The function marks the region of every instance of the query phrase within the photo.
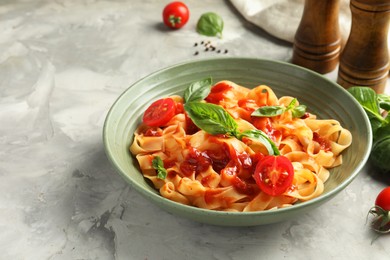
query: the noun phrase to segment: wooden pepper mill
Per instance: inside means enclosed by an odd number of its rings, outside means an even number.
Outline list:
[[[327,73],[335,69],[338,63],[341,45],[341,40],[338,17],[339,19],[339,0],[305,0],[304,8],[301,20],[295,35],[293,51],[292,63],[302,66],[323,74]]]
[[[352,17],[351,31],[345,47],[342,52],[340,59],[338,78],[337,82],[341,85],[346,88],[353,86],[367,86],[372,88],[378,93],[383,93],[385,88],[389,71],[389,57],[387,37],[389,29],[390,15],[390,0],[351,0],[350,5]]]

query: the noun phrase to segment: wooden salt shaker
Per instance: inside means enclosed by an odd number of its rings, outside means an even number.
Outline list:
[[[339,0],[305,0],[304,8],[301,20],[295,35],[293,51],[292,63],[302,66],[323,74],[327,73],[335,69],[338,63],[341,43],[341,39],[339,27]]]
[[[346,88],[353,86],[367,86],[372,88],[378,93],[383,93],[385,88],[389,71],[389,57],[387,35],[389,30],[390,14],[390,0],[351,0],[350,5],[352,17],[351,31],[345,47],[340,57],[340,62],[337,82],[341,85]]]

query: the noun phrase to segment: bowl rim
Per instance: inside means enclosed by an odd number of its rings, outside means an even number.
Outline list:
[[[353,96],[349,94],[347,90],[335,82],[324,76],[314,71],[294,64],[283,61],[259,58],[237,57],[215,57],[181,62],[157,70],[144,76],[130,84],[117,98],[111,106],[106,115],[103,127],[103,139],[104,149],[107,157],[116,170],[125,180],[129,184],[141,194],[151,199],[155,203],[161,203],[169,206],[173,208],[178,208],[185,209],[206,215],[227,216],[264,216],[289,212],[312,206],[317,203],[327,201],[344,189],[355,179],[365,165],[368,160],[372,146],[372,132],[369,119],[363,108]],[[199,63],[225,61],[227,60],[238,60],[250,62],[269,63],[293,68],[297,70],[303,71],[322,80],[336,88],[347,93],[351,100],[360,111],[366,124],[367,135],[368,143],[366,151],[363,158],[354,169],[351,175],[329,192],[323,193],[319,196],[308,201],[296,203],[288,207],[260,211],[240,212],[222,211],[200,208],[182,204],[166,199],[159,194],[145,189],[140,185],[132,181],[125,172],[121,170],[108,146],[109,141],[107,135],[111,116],[114,110],[128,91],[148,78],[182,66],[194,65]]]

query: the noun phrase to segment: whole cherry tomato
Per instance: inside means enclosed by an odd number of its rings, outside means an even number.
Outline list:
[[[264,192],[269,195],[274,196],[278,196],[284,193],[292,184],[294,176],[294,169],[292,164],[289,159],[284,156],[278,155],[280,156],[267,156],[265,157],[257,163],[254,174],[253,176],[259,188]]]
[[[390,187],[386,187],[388,188],[384,188],[378,195],[375,202],[375,205],[381,207],[383,210],[390,211]]]
[[[386,187],[378,194],[376,199],[375,202],[375,206],[370,209],[369,213],[373,215],[374,217],[371,223],[371,227],[376,231],[380,233],[389,233],[390,231],[390,187]]]
[[[171,28],[176,29],[178,29],[182,27],[186,24],[189,19],[189,15],[190,15],[188,7],[183,3],[178,1],[174,1],[176,2],[172,2],[165,6],[165,7],[162,14],[163,18],[164,24]]]
[[[176,106],[175,101],[171,98],[164,98],[158,100],[154,102],[148,107],[144,113],[143,117],[143,121],[146,125],[150,126],[155,127],[163,126],[164,124],[168,123],[171,118],[176,114]]]

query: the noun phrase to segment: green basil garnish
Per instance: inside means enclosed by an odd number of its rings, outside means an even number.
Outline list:
[[[352,87],[348,89],[348,91],[360,104],[364,109],[366,113],[369,118],[373,132],[375,133],[378,128],[380,128],[384,120],[381,115],[380,112],[380,107],[378,99],[376,92],[372,89],[368,87]]]
[[[213,12],[209,12],[202,14],[198,21],[196,29],[197,29],[197,32],[203,35],[210,36],[219,36],[221,39],[224,25],[223,19],[217,14]]]
[[[210,134],[214,135],[219,134],[227,134],[235,136],[237,132],[237,124],[227,111],[221,107],[217,105],[208,103],[196,102],[190,102],[186,103],[184,107],[188,115],[196,126]]]
[[[280,155],[280,153],[277,147],[273,141],[262,131],[257,129],[252,129],[254,130],[247,130],[239,134],[239,139],[241,140],[243,136],[247,137],[257,139],[263,143],[267,149],[267,150],[270,155]]]
[[[207,97],[210,92],[211,87],[212,83],[212,79],[211,78],[207,78],[193,83],[188,87],[184,93],[184,96],[183,96],[185,103],[196,101],[200,101]]]
[[[370,160],[373,166],[384,173],[390,173],[389,155],[390,153],[390,114],[382,116],[381,112],[384,110],[390,113],[390,96],[383,94],[377,94],[371,87],[352,87],[348,88],[348,92],[358,101],[365,111],[370,121],[371,128],[373,133],[373,144],[370,157]]]
[[[152,165],[153,167],[157,172],[157,178],[161,179],[165,179],[167,174],[167,170],[165,169],[164,164],[162,160],[159,156],[155,156],[152,161]]]
[[[299,118],[303,116],[306,112],[306,106],[304,105],[300,105],[295,107],[292,109],[292,114],[293,118]]]
[[[297,100],[298,99],[294,98],[287,107],[279,106],[265,106],[261,107],[256,110],[251,114],[252,116],[263,117],[273,117],[278,116],[285,112],[286,111],[291,110],[293,118],[297,118],[301,117],[305,114],[306,110],[306,106],[304,105],[295,106]]]
[[[262,117],[272,117],[280,115],[285,111],[285,108],[281,106],[263,106],[254,111],[251,115],[253,116]]]
[[[379,106],[383,109],[387,111],[390,111],[390,96],[389,96],[385,94],[378,94],[377,96],[379,104]]]

